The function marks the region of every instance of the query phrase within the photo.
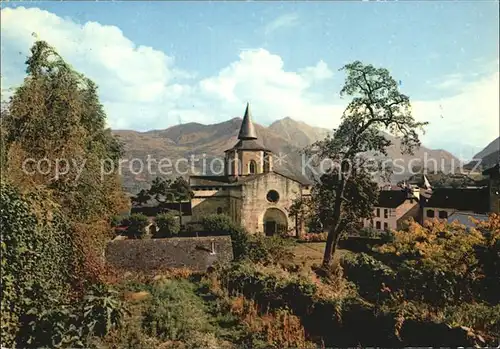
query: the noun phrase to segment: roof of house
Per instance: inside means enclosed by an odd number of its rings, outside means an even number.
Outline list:
[[[488,212],[489,206],[489,193],[488,188],[439,188],[434,190],[426,205],[428,207],[454,209],[461,211],[470,211],[480,213]]]
[[[399,189],[400,190],[383,190],[379,192],[377,203],[376,202],[375,207],[396,208],[403,204],[407,200],[413,199],[409,197],[407,192],[403,190]]]

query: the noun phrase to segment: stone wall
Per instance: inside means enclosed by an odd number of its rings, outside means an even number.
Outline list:
[[[247,183],[243,187],[242,218],[241,223],[246,229],[250,233],[264,232],[263,219],[266,210],[273,208],[279,209],[287,217],[288,225],[288,231],[295,235],[295,219],[288,217],[289,209],[294,199],[301,196],[301,185],[297,182],[276,173],[269,173]],[[279,200],[275,203],[269,202],[266,197],[269,190],[276,190],[279,194]]]
[[[212,214],[216,214],[219,207],[222,211],[222,213],[229,214],[230,209],[229,204],[229,190],[195,190],[195,196],[192,200],[192,222],[198,222],[205,216]]]
[[[198,271],[204,271],[216,262],[230,262],[233,258],[232,245],[230,236],[214,236],[210,237],[195,237],[137,240],[115,240],[108,243],[105,255],[108,263],[118,269],[141,271],[147,272],[167,268],[175,268],[186,267]],[[212,253],[213,246],[215,253]]]

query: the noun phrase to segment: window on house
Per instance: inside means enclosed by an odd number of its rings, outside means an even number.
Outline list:
[[[217,214],[222,214],[222,209],[223,208],[219,207],[217,209]]]
[[[256,166],[257,166],[255,161],[253,160],[252,159],[249,163],[249,173],[251,174],[255,174],[256,172]]]
[[[376,210],[376,216],[379,217],[380,217],[380,210],[378,207]]]
[[[439,211],[439,213],[438,214],[440,219],[447,219],[448,217],[448,213],[445,211]]]
[[[388,223],[386,222],[384,222],[384,230],[388,230]]]
[[[427,214],[426,212],[427,217],[432,218],[434,218],[434,210],[427,210]]]
[[[388,218],[388,209],[384,209],[384,218]]]
[[[381,222],[380,221],[376,221],[376,229],[381,229]]]

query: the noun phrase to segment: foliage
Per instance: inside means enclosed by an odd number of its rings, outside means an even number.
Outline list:
[[[342,260],[342,266],[347,277],[351,281],[357,286],[360,295],[369,300],[378,300],[383,294],[385,287],[393,287],[397,275],[395,271],[380,261],[365,253],[361,253],[359,254],[347,254]]]
[[[434,220],[423,227],[414,222],[410,223],[408,231],[397,231],[393,233],[393,241],[374,248],[388,264],[394,267],[397,273],[398,289],[404,291],[406,297],[413,300],[422,301],[438,306],[443,306],[449,304],[458,304],[465,301],[471,301],[480,297],[484,296],[484,281],[486,269],[479,258],[486,242],[485,236],[475,228],[469,229],[458,223],[449,223],[438,220]]]
[[[90,291],[83,299],[83,322],[86,326],[91,334],[101,337],[105,335],[114,329],[119,328],[122,324],[125,313],[124,307],[122,303],[119,299],[118,293],[114,290],[102,284],[95,284]]]
[[[149,201],[151,198],[150,194],[144,189],[142,189],[137,195],[132,198],[132,201],[138,204],[143,204]]]
[[[140,239],[145,238],[147,235],[146,228],[149,223],[148,217],[140,213],[133,213],[128,219],[127,234],[129,238]]]
[[[78,274],[79,288],[83,288],[86,281],[103,277],[102,251],[112,231],[108,224],[110,217],[127,208],[128,204],[121,187],[118,172],[118,161],[122,152],[122,146],[106,127],[106,117],[103,107],[99,101],[97,87],[92,81],[76,71],[46,42],[37,40],[31,48],[31,53],[26,62],[27,76],[6,104],[2,119],[2,135],[6,152],[5,170],[1,175],[25,193],[43,188],[57,204],[68,221],[69,226],[66,231],[81,252],[74,273]]]
[[[123,318],[125,313],[124,306],[118,298],[117,293],[103,285],[94,285],[90,293],[85,296],[81,302],[72,305],[60,304],[53,308],[43,311],[39,314],[32,310],[27,314],[34,315],[28,330],[29,336],[28,344],[32,347],[36,348],[43,347],[64,347],[85,348],[93,336],[102,337],[106,335],[110,332],[121,327]]]
[[[464,303],[459,305],[446,307],[443,312],[443,321],[451,326],[464,326],[489,333],[500,334],[500,305],[498,304],[494,306],[487,304],[477,303],[473,304],[469,303]]]
[[[291,260],[291,253],[289,247],[291,243],[279,236],[267,237],[259,234],[251,235],[247,233],[244,229],[234,224],[228,215],[219,215],[215,214],[203,217],[201,223],[205,230],[211,232],[219,232],[230,233],[233,247],[233,252],[235,260],[249,259],[255,262],[268,263],[276,263],[285,260]]]
[[[111,227],[115,227],[119,226],[123,223],[124,219],[122,216],[118,215],[112,215],[110,219],[110,223]]]
[[[154,179],[148,192],[147,191],[147,196],[153,196],[160,202],[177,202],[179,205],[179,222],[182,227],[182,210],[181,208],[182,202],[189,201],[195,195],[191,188],[188,182],[181,176],[179,176],[173,181],[169,179],[158,177]]]
[[[156,224],[158,228],[157,237],[169,237],[174,236],[178,234],[180,230],[180,224],[176,216],[170,212],[158,214],[155,219]]]
[[[3,345],[13,346],[16,341],[18,346],[25,346],[29,338],[23,336],[27,333],[23,329],[27,328],[33,316],[28,314],[37,315],[67,301],[70,291],[70,287],[73,280],[70,272],[74,263],[74,246],[71,239],[66,232],[68,225],[57,204],[44,192],[34,192],[24,196],[11,186],[1,182],[1,209],[0,224],[2,228],[2,254],[1,258],[2,298],[1,302],[2,320],[2,331]]]
[[[269,264],[275,264],[288,262],[293,259],[293,254],[291,250],[291,241],[279,236],[271,236],[269,237],[261,235],[254,235],[248,236],[247,234],[247,241],[245,247],[242,252],[238,257],[241,259],[246,258],[256,263]]]
[[[160,338],[162,340],[187,340],[195,332],[206,332],[211,328],[207,317],[204,311],[204,305],[201,299],[194,294],[193,285],[185,280],[166,280],[156,283],[151,291],[152,299],[146,311],[143,321],[143,326],[149,335]]]
[[[203,216],[200,223],[205,231],[210,232],[217,233],[215,232],[222,233],[230,233],[235,230],[235,226],[231,219],[228,215],[220,214],[213,214],[209,215]]]
[[[376,186],[372,181],[370,173],[376,170],[383,175],[384,169],[380,167],[381,164],[373,159],[368,164],[360,154],[371,151],[375,153],[386,154],[386,148],[392,144],[380,131],[385,130],[401,137],[401,144],[404,152],[412,152],[420,143],[417,132],[427,123],[416,122],[411,114],[409,97],[399,92],[397,83],[386,69],[378,68],[357,61],[343,67],[347,74],[345,83],[341,91],[341,95],[354,96],[343,114],[341,123],[332,136],[314,144],[310,151],[317,156],[318,162],[326,158],[331,160],[333,164],[328,173],[322,174],[320,179],[315,185],[312,192],[314,200],[318,202],[319,215],[329,232],[323,263],[329,264],[341,235],[352,224],[373,214],[372,205],[376,198]]]

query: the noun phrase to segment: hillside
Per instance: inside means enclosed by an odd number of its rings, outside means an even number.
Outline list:
[[[125,162],[122,171],[124,186],[128,191],[134,193],[147,186],[150,181],[160,173],[149,174],[145,171],[139,172],[139,161],[132,159],[142,159],[145,165],[148,155],[157,161],[163,159],[169,159],[173,167],[178,159],[194,157],[201,160],[195,162],[194,168],[181,162],[178,167],[182,175],[186,175],[201,171],[202,157],[206,158],[206,163],[210,165],[210,160],[216,158],[223,159],[224,151],[232,147],[237,141],[237,136],[242,118],[235,118],[221,123],[208,125],[192,123],[178,125],[162,130],[153,130],[145,132],[140,132],[128,130],[116,130],[112,132],[124,143],[125,154],[124,158]],[[301,166],[302,162],[301,149],[325,137],[330,131],[326,129],[314,127],[287,117],[272,123],[268,128],[258,124],[255,125],[259,140],[276,154],[284,154],[282,164],[275,160],[275,168],[288,174],[301,175]],[[452,165],[458,166],[459,160],[451,154],[443,150],[433,150],[423,146],[415,152],[414,156],[402,155],[400,151],[400,140],[389,135],[385,135],[390,138],[393,144],[388,150],[388,157],[392,159],[401,159],[406,166],[412,158],[424,159],[427,152],[427,159],[436,159],[439,168],[450,169]],[[205,166],[205,174],[220,172],[221,161],[215,161],[213,167]],[[392,180],[397,181],[407,177],[407,171],[401,175],[393,175]],[[152,170],[157,171],[156,163],[152,162]],[[129,168],[130,161],[134,164],[132,173]],[[170,162],[163,160],[163,164]]]
[[[471,164],[475,163],[477,160],[481,159],[481,168],[485,169],[494,166],[499,161],[500,157],[500,136],[487,145],[484,149],[477,153],[474,157],[474,159]]]

